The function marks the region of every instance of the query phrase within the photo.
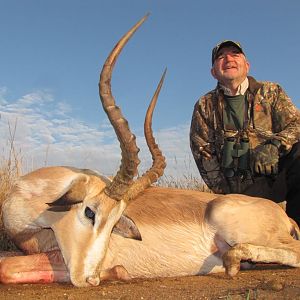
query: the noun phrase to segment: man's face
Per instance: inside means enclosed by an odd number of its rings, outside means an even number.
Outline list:
[[[226,82],[227,83],[231,81],[235,81],[240,83],[244,81],[249,71],[250,66],[243,53],[240,52],[236,47],[232,46],[227,46],[229,47],[224,47],[219,50],[213,66],[211,70],[213,77],[226,86]]]

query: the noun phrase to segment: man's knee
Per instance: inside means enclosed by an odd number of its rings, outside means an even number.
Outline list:
[[[300,217],[299,210],[295,211],[296,210],[290,210],[288,211],[287,209],[287,214],[290,218],[294,220],[298,226],[299,228],[300,226]]]
[[[292,147],[292,148],[289,153],[285,156],[284,157],[282,161],[283,163],[283,167],[293,167],[294,165],[294,163],[299,164],[300,164],[300,142],[296,142]]]
[[[294,152],[294,155],[298,157],[300,157],[300,142],[295,143],[292,147],[292,150],[290,151]]]
[[[279,163],[281,171],[284,172],[286,179],[286,183],[288,188],[288,192],[300,186],[300,174],[299,169],[300,171],[300,142],[296,142],[298,143],[294,144],[289,154],[282,158],[282,159]]]

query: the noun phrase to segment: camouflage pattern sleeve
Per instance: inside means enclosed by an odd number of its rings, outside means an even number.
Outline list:
[[[220,168],[220,164],[216,154],[214,150],[214,129],[211,123],[212,108],[207,102],[204,95],[195,105],[192,117],[190,132],[190,145],[192,153],[201,176],[204,181],[209,188],[215,193],[224,193],[228,192],[226,187],[227,185],[223,174]]]
[[[211,151],[209,146],[208,135],[208,127],[206,123],[204,118],[201,116],[200,109],[200,101],[195,104],[193,113],[192,118],[190,133],[190,139],[192,152],[196,160],[201,157],[199,156],[203,156],[207,158],[211,158]]]
[[[273,132],[277,133],[275,135],[281,142],[282,147],[284,152],[288,152],[291,148],[293,144],[300,140],[300,113],[299,111],[288,96],[280,86],[274,84],[276,88],[276,93],[273,94],[275,98],[273,104],[272,115],[273,113]]]

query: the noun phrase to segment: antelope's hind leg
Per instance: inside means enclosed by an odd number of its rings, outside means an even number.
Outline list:
[[[24,255],[9,257],[3,257],[0,262],[0,282],[5,284],[14,283],[42,283],[65,282],[70,282],[69,274],[61,253],[59,250],[49,252],[29,255]]]
[[[223,256],[223,264],[226,270],[226,274],[232,277],[236,275],[240,269],[241,261],[246,261],[266,263],[276,263],[289,266],[296,267],[300,267],[300,241],[292,240],[289,244],[281,245],[277,248],[268,247],[249,244],[237,244],[228,250]]]

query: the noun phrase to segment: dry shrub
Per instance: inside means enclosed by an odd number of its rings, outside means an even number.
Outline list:
[[[189,155],[179,167],[178,161],[176,155],[174,158],[175,167],[175,171],[181,176],[177,177],[170,175],[165,175],[159,179],[157,185],[164,187],[171,187],[175,188],[193,190],[197,190],[203,192],[211,192],[210,190],[201,178],[202,177],[195,177],[192,170],[194,169],[195,162]]]
[[[192,175],[183,175],[182,177],[178,178],[177,178],[173,176],[166,176],[166,175],[159,179],[158,184],[160,186],[169,187],[180,188],[178,189],[198,190],[204,192],[211,192],[209,188],[207,187],[203,181],[198,178],[197,178]]]
[[[14,146],[14,141],[16,129],[16,122],[13,128],[11,127],[9,122],[8,126],[9,128],[9,135],[8,148],[7,146],[8,151],[3,150],[3,152],[0,158],[0,218],[0,250],[5,251],[16,249],[13,244],[7,236],[3,227],[2,216],[2,205],[4,201],[8,196],[16,180],[20,176],[21,170],[20,171],[21,161],[21,157],[20,152],[17,152]]]

